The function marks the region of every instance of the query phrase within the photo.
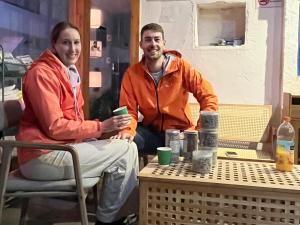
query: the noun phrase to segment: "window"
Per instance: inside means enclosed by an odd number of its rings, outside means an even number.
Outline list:
[[[197,8],[197,31],[198,40],[196,44],[198,46],[221,45],[240,45],[244,44],[245,34],[245,13],[246,7],[245,3],[233,3],[217,2],[219,3],[203,4],[199,4]]]

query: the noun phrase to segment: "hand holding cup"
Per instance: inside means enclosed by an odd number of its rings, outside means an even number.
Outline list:
[[[128,127],[128,126],[130,123],[132,118],[131,115],[127,114],[126,115],[122,115],[114,116],[113,119],[114,127],[117,129],[122,129]]]
[[[117,126],[118,129],[122,129],[126,127],[130,124],[131,120],[131,116],[128,113],[127,107],[125,106],[123,106],[118,108],[114,110],[113,109],[114,119],[115,117],[115,122]]]
[[[105,133],[126,128],[130,123],[132,118],[130,114],[128,114],[128,111],[126,106],[113,110],[114,116],[102,122],[102,132]]]

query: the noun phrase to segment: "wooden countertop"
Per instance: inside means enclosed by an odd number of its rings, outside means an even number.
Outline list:
[[[139,176],[140,181],[159,182],[165,182],[179,184],[196,185],[194,184],[219,187],[251,189],[269,191],[287,192],[294,193],[300,193],[300,165],[295,165],[293,172],[282,172],[275,170],[275,163],[232,160],[218,159],[216,164],[209,174],[202,175],[191,170],[191,163],[186,163],[181,161],[178,163],[174,163],[167,167],[160,167],[157,162],[157,158],[154,158],[154,160],[141,170]]]

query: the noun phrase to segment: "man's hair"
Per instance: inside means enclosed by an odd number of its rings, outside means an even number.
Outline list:
[[[51,35],[51,45],[55,44],[57,41],[61,32],[68,28],[72,28],[78,31],[78,32],[80,36],[80,33],[78,27],[77,27],[71,23],[69,22],[64,21],[57,23],[52,30]]]
[[[162,27],[158,24],[154,23],[150,23],[142,27],[140,35],[141,35],[141,41],[142,39],[143,33],[148,30],[149,30],[162,33],[163,40],[164,38],[164,31]]]

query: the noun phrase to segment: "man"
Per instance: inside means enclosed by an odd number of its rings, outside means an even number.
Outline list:
[[[161,26],[155,23],[151,23],[144,26],[141,31],[141,37],[140,46],[144,53],[141,61],[127,69],[124,75],[122,82],[120,96],[120,106],[126,105],[133,119],[129,127],[122,130],[115,138],[128,139],[129,142],[134,141],[137,145],[139,152],[150,154],[155,154],[157,146],[164,146],[164,130],[173,128],[181,130],[185,130],[197,126],[192,122],[191,113],[188,104],[188,95],[190,91],[200,103],[201,110],[212,111],[217,111],[217,97],[214,92],[210,83],[204,79],[202,75],[186,61],[181,58],[181,54],[175,50],[170,51],[165,48],[164,32]],[[138,110],[144,117],[141,126],[137,127],[138,115]],[[197,125],[200,128],[200,119]]]

